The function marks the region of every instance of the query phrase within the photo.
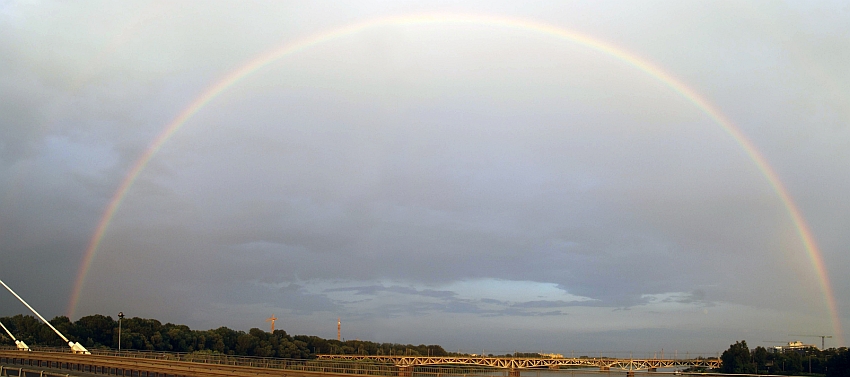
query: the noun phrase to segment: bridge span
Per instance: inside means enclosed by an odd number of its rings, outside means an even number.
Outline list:
[[[0,376],[18,375],[19,370],[42,370],[39,375],[86,376],[98,375],[132,377],[222,377],[226,376],[247,377],[338,377],[367,376],[393,377],[406,376],[406,369],[392,365],[345,361],[292,359],[235,356],[213,353],[189,353],[92,349],[90,354],[74,354],[63,348],[31,347],[33,351],[23,351],[10,347],[0,347]],[[500,377],[467,369],[463,374],[448,372],[443,368],[426,368],[416,371],[416,377]]]
[[[35,348],[31,351],[21,351],[11,347],[0,347],[0,375],[9,375],[5,370],[40,369],[49,374],[76,376],[104,375],[128,377],[221,377],[226,376],[249,377],[341,377],[364,376],[395,377],[520,377],[521,370],[532,370],[536,368],[587,367],[603,370],[622,370],[633,376],[633,371],[654,371],[660,368],[685,367],[718,368],[721,362],[716,359],[627,359],[605,358],[571,358],[553,359],[531,358],[463,357],[369,356],[343,355],[319,355],[317,360],[244,357],[202,352],[198,353],[155,352],[100,349],[90,350],[92,354],[75,354],[60,348]]]
[[[660,359],[656,358],[648,359],[594,358],[585,357],[575,358],[519,358],[497,357],[450,356],[442,357],[420,356],[373,356],[351,355],[318,355],[318,360],[336,360],[369,361],[390,364],[402,367],[437,365],[459,365],[482,366],[494,368],[513,370],[545,368],[552,369],[575,367],[594,367],[603,370],[617,369],[628,370],[643,370],[654,371],[660,368],[699,367],[712,369],[720,367],[720,360],[699,358],[691,359]]]

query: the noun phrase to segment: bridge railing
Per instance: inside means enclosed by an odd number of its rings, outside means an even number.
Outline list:
[[[37,375],[41,377],[68,377],[69,375],[65,373],[56,372],[42,369],[20,368],[12,368],[4,366],[0,366],[0,375],[5,377],[9,376],[14,377],[25,377],[31,375]]]
[[[397,365],[377,363],[366,361],[351,361],[272,358],[266,357],[235,356],[216,353],[190,353],[136,350],[90,349],[91,355],[187,362],[290,370],[295,371],[341,374],[399,377],[401,369]],[[450,367],[416,366],[407,376],[419,377],[506,377],[505,371],[491,368],[469,367]],[[70,353],[69,349],[60,347],[36,347],[31,347],[32,352],[63,353]],[[18,352],[15,347],[0,346],[1,350],[14,350]]]

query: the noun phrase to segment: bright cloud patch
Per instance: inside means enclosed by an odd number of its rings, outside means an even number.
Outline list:
[[[534,315],[565,315],[561,308],[583,304],[594,300],[570,294],[555,284],[529,281],[513,281],[497,279],[479,279],[455,282],[445,285],[431,287],[427,286],[423,287],[395,282],[385,281],[376,283],[354,282],[311,282],[303,285],[305,293],[315,295],[324,295],[330,300],[354,312],[365,312],[387,316],[408,315],[422,315],[436,312],[459,313],[471,313],[492,316],[515,315],[521,316]]]
[[[590,298],[573,295],[560,288],[555,284],[530,281],[514,281],[498,279],[481,279],[479,280],[467,280],[453,283],[443,287],[447,290],[456,292],[459,298],[474,300],[495,300],[510,303],[516,303],[538,301],[574,302],[591,300]]]

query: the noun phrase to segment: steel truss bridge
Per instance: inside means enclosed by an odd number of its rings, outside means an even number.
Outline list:
[[[441,357],[419,356],[371,356],[349,355],[318,355],[318,359],[333,360],[368,361],[379,363],[390,364],[403,367],[449,365],[458,365],[481,366],[503,369],[508,369],[514,371],[522,369],[558,369],[562,367],[595,367],[601,370],[619,369],[626,370],[643,370],[654,371],[660,368],[693,367],[702,368],[719,368],[721,363],[719,359],[660,359],[656,358],[648,359],[592,358],[585,357],[577,358],[516,358],[494,357]]]

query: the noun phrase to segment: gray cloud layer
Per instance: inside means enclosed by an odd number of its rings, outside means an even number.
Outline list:
[[[771,339],[793,333],[834,333],[816,270],[780,197],[739,143],[694,104],[646,72],[602,52],[537,31],[486,24],[434,23],[409,25],[381,25],[319,43],[259,69],[211,100],[165,143],[135,181],[110,224],[90,271],[75,315],[124,312],[198,327],[262,327],[268,314],[276,313],[288,332],[335,337],[335,319],[342,316],[347,337],[409,343],[437,343],[470,351],[672,349],[714,352],[741,338]],[[203,7],[190,2],[36,4],[0,3],[0,249],[2,278],[48,316],[65,314],[84,252],[114,192],[157,135],[206,88],[263,52],[344,24],[389,15],[437,12],[518,17],[574,30],[625,49],[657,65],[707,99],[747,135],[773,167],[810,226],[830,277],[839,313],[848,312],[847,246],[850,122],[850,9],[829,3],[542,3],[518,9],[514,4],[309,3],[301,4],[215,2]],[[1,316],[25,311],[7,296]]]

